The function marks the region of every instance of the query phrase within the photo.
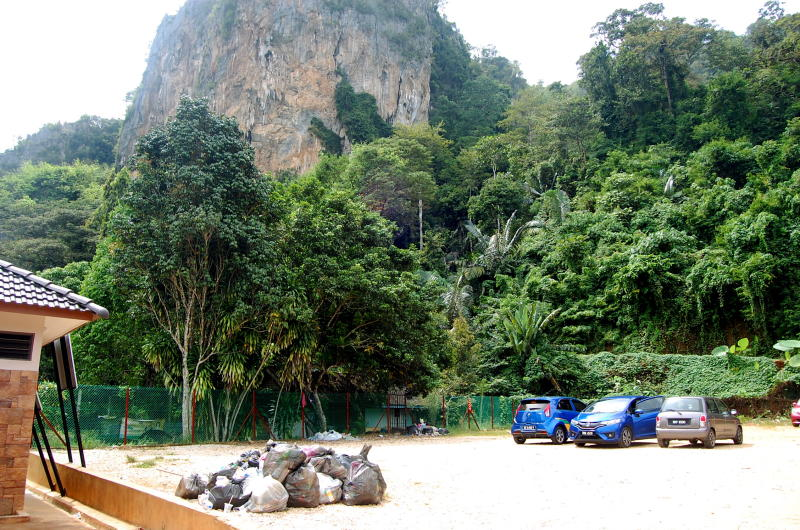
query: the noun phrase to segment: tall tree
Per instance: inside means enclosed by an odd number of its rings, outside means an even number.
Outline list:
[[[213,384],[212,359],[230,350],[233,337],[251,315],[251,305],[271,282],[261,266],[268,262],[272,247],[268,227],[275,218],[275,206],[271,197],[271,185],[255,168],[253,151],[244,140],[235,120],[211,114],[206,101],[182,97],[175,118],[165,125],[154,129],[139,140],[133,162],[136,175],[111,222],[112,249],[118,277],[134,303],[146,310],[172,342],[171,346],[155,353],[154,359],[172,385],[182,388],[182,423],[184,437],[190,432],[192,390],[203,391]]]

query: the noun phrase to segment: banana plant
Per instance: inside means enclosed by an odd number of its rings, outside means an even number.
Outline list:
[[[800,349],[800,340],[781,340],[774,344],[773,348],[784,353],[785,358],[789,365],[790,366],[796,368],[800,367],[800,353],[795,353],[795,350]]]

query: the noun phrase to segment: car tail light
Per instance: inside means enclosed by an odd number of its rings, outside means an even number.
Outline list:
[[[522,410],[523,406],[523,405],[524,404],[520,403],[516,410],[516,413],[520,412]]]
[[[661,420],[660,416],[657,416],[656,419],[656,424],[660,423],[660,419]]]
[[[550,417],[551,413],[551,406],[548,404],[544,410],[544,414],[546,417]]]
[[[699,419],[699,422],[701,427],[705,427],[706,425],[706,417],[705,415],[701,415]]]
[[[701,415],[700,420],[701,422],[705,422],[706,421],[706,417],[705,415]]]

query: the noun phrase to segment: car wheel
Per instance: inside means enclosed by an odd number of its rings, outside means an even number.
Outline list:
[[[631,446],[633,436],[632,435],[632,431],[630,427],[626,426],[622,429],[618,443],[618,447],[623,448],[627,448]]]
[[[737,445],[739,445],[743,443],[743,430],[741,426],[738,426],[737,429],[735,436],[733,439],[733,443]]]
[[[564,425],[560,425],[556,427],[551,439],[553,443],[559,445],[564,443],[567,439],[567,434],[566,429],[562,426]]]
[[[660,439],[659,438],[658,443],[661,448],[668,448],[670,443],[670,440],[666,439]]]
[[[707,436],[705,440],[702,441],[703,447],[707,449],[711,449],[715,447],[716,441],[716,437],[714,429],[710,429]]]
[[[526,440],[525,438],[521,437],[515,437],[513,438],[516,444],[524,444]]]
[[[796,427],[800,427],[800,423],[793,423],[793,427],[798,428]]]
[[[586,445],[585,442],[575,442],[574,446],[575,445],[577,447],[584,447]]]

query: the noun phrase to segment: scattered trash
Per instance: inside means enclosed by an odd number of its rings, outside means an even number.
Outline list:
[[[316,441],[330,441],[347,440],[349,441],[358,440],[358,438],[354,437],[347,433],[343,434],[338,432],[334,430],[330,430],[323,433],[319,432],[308,438],[309,440]]]
[[[420,419],[420,423],[411,425],[406,428],[406,435],[415,435],[420,436],[424,435],[429,436],[437,436],[449,434],[449,430],[445,428],[438,428],[435,426],[427,425],[423,419]]]
[[[365,444],[358,455],[337,454],[332,448],[318,445],[305,447],[270,440],[262,451],[255,450],[243,452],[234,462],[209,475],[207,482],[204,476],[196,473],[181,478],[175,493],[179,497],[196,500],[205,509],[266,513],[284,510],[288,507],[316,507],[322,504],[330,504],[342,501],[347,505],[380,504],[387,488],[379,466],[369,461],[368,455],[372,445]],[[343,435],[330,430],[327,434]]]
[[[199,495],[207,489],[208,481],[198,474],[191,474],[191,475],[181,478],[175,492],[176,496],[186,499],[197,499]]]

